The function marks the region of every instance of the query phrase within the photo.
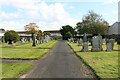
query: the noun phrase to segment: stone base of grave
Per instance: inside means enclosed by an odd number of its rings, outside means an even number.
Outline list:
[[[100,48],[93,48],[92,47],[91,52],[100,52],[101,51]]]

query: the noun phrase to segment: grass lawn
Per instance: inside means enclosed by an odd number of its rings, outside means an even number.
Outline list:
[[[31,69],[32,68],[32,64],[1,64],[0,65],[2,65],[2,78],[18,78],[16,77],[20,76]]]
[[[15,46],[12,48],[22,48],[26,49],[31,48],[44,49],[49,49],[54,47],[54,45],[59,41],[55,40],[52,40],[54,41],[51,41],[47,43],[40,44],[35,47],[32,46],[32,44],[33,43],[24,45],[19,46]]]
[[[98,77],[103,78],[116,78],[120,77],[118,75],[118,54],[120,54],[120,53],[117,52],[119,51],[105,52],[106,51],[100,52],[80,52],[82,48],[82,46],[78,46],[78,44],[76,43],[71,43],[67,42],[73,49],[76,53],[76,55],[80,57],[80,58],[84,60],[84,62],[88,64],[96,73],[98,76]],[[115,42],[115,46],[114,49],[117,50],[118,50],[118,46]],[[105,47],[107,46],[103,45],[104,50],[106,49]],[[89,50],[91,50],[91,47],[93,46],[89,46]]]
[[[19,45],[28,43],[32,43],[30,42],[23,42],[23,43],[20,41],[17,42],[12,44],[13,45],[6,43],[4,43],[0,44],[0,47],[7,47],[15,45]]]
[[[54,45],[59,41],[53,40],[55,41],[51,41],[47,43],[38,45],[39,46],[33,47],[29,44],[24,45],[20,46],[17,46],[13,48],[2,48],[2,56],[0,56],[0,58],[7,59],[29,59],[27,60],[32,59],[38,59],[42,57],[44,55],[50,51],[50,49],[54,47]]]

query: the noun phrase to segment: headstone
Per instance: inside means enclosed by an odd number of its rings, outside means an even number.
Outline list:
[[[110,39],[109,42],[111,43],[112,49],[113,51],[114,47],[115,39]]]
[[[100,49],[99,45],[100,47],[99,38],[98,36],[94,36],[92,39],[92,47],[91,51],[94,52],[99,52],[100,50]]]
[[[88,34],[84,33],[83,38],[83,42],[87,42],[87,35]]]
[[[39,40],[35,39],[36,45],[38,45],[38,41]]]
[[[79,40],[78,38],[78,46],[82,46],[83,42],[84,41],[80,38]]]
[[[88,52],[88,42],[84,42],[83,45],[82,52]]]
[[[103,43],[106,43],[106,39],[103,39]]]
[[[112,51],[112,45],[109,41],[109,43],[107,43],[107,51]]]
[[[25,38],[21,38],[21,42],[24,43],[25,42]]]
[[[99,33],[98,37],[99,39],[99,46],[101,52],[103,50],[102,46],[103,44],[102,37]]]

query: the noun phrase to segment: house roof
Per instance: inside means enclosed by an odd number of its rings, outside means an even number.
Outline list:
[[[46,31],[43,32],[49,32],[51,33],[56,32],[58,33],[59,32],[60,34],[60,30],[50,30]]]

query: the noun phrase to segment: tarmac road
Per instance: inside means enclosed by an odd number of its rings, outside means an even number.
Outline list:
[[[85,68],[82,62],[75,54],[72,50],[67,44],[66,42],[61,40],[62,41],[59,41],[57,45],[53,48],[52,52],[51,52],[43,59],[38,61],[36,67],[27,74],[25,78],[91,78],[95,77],[91,71],[87,68]]]

